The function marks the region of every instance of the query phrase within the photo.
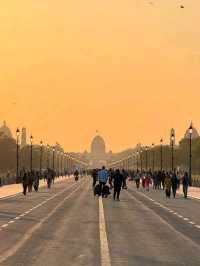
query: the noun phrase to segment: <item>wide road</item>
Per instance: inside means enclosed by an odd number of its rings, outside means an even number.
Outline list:
[[[0,200],[0,266],[26,266],[30,265],[47,266],[62,266],[66,265],[73,266],[83,265],[92,266],[120,266],[124,265],[137,266],[200,266],[200,201],[190,199],[186,200],[181,197],[174,199],[166,200],[162,191],[154,191],[146,192],[141,189],[137,191],[133,183],[129,183],[128,191],[123,191],[120,202],[113,201],[111,197],[107,199],[94,198],[92,191],[90,178],[86,177],[76,183],[71,179],[55,184],[51,190],[43,189],[39,192],[30,194],[26,197],[20,195],[10,198]]]

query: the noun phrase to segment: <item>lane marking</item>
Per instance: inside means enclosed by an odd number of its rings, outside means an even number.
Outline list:
[[[188,224],[193,225],[193,227],[200,229],[200,225],[196,225],[196,223],[192,221],[188,218],[185,217],[174,211],[170,209],[158,202],[154,200],[148,196],[141,192],[137,191],[137,193],[141,195],[145,198],[151,201],[153,201],[154,205],[156,205],[162,208],[163,209],[167,210],[168,212],[173,214],[180,218],[181,219],[186,222],[188,222]],[[132,190],[131,190],[132,192],[134,191]],[[142,202],[141,200],[140,202]]]
[[[100,242],[101,266],[111,266],[111,261],[109,249],[108,244],[108,240],[106,230],[105,218],[104,211],[103,202],[102,197],[99,197],[99,226],[100,238]]]
[[[53,196],[44,201],[37,205],[33,207],[29,210],[12,219],[16,220],[11,223],[9,221],[8,224],[12,224],[13,223],[17,220],[19,220],[23,217],[30,213],[34,210],[42,206],[49,201],[62,194],[71,188],[72,188],[77,184],[73,184],[69,187],[68,187],[63,190],[59,192]],[[3,226],[2,224],[1,228],[5,228],[8,226]],[[1,229],[0,231],[2,231]]]
[[[36,224],[32,227],[26,232],[25,233],[19,242],[14,245],[13,247],[6,251],[2,254],[0,254],[0,265],[9,258],[13,256],[19,249],[23,247],[23,246],[32,236],[40,227],[50,219],[65,202],[67,200],[85,184],[87,182],[81,182],[81,184],[67,196],[61,201],[58,204],[47,216],[42,219]],[[110,265],[107,266],[111,266],[111,263]]]
[[[144,210],[146,210],[150,212],[154,214],[153,215],[157,217],[160,221],[161,222],[167,226],[171,231],[177,234],[187,241],[191,243],[194,246],[200,250],[200,246],[190,238],[186,236],[186,235],[179,231],[175,228],[169,223],[161,216],[158,214],[153,210],[153,212],[152,212],[152,208],[146,205],[145,204],[144,202],[140,201],[128,191],[125,192],[129,195],[129,197],[132,199],[136,202],[138,202]],[[196,225],[198,226],[194,226],[197,227],[199,230],[200,228],[200,226]]]

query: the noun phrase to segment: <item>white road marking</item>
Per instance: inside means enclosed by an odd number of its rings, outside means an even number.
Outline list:
[[[154,200],[148,196],[141,192],[137,191],[137,193],[141,195],[151,201],[154,201],[153,204],[154,202],[154,205],[160,206],[162,208],[168,211],[168,212],[173,214],[182,219],[183,221],[188,222],[188,224],[192,225],[196,228],[200,229],[200,225],[196,225],[195,222],[192,221],[188,218],[184,217],[178,213],[170,209],[158,202]]]
[[[99,224],[100,240],[101,258],[101,266],[111,266],[111,261],[109,249],[108,245],[108,241],[107,237],[106,228],[104,212],[103,202],[102,197],[99,197]]]
[[[80,189],[85,182],[82,182],[80,185],[67,196],[61,201],[58,204],[49,214],[32,227],[26,232],[25,233],[20,241],[17,243],[10,249],[6,251],[2,254],[0,254],[0,265],[5,261],[12,256],[26,243],[39,228],[53,216],[56,212],[65,202],[67,200],[76,192]],[[110,266],[111,266],[111,264],[107,265]]]
[[[72,188],[77,184],[74,184],[70,186],[59,192],[53,196],[49,198],[41,203],[33,207],[29,210],[25,212],[14,218],[12,219],[16,220],[20,220],[23,217],[30,213],[34,210],[38,208],[48,202],[48,201],[53,199],[59,195],[60,195],[71,188]],[[10,224],[14,223],[15,221],[11,222],[8,222],[8,225],[6,226],[0,226],[4,228],[6,227]],[[1,229],[0,231],[2,231]]]

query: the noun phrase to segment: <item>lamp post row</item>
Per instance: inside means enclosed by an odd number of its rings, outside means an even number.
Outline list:
[[[145,151],[145,167],[147,172],[148,168],[148,148],[146,145],[144,150],[141,149],[136,151],[136,164],[137,172],[139,169],[139,161],[140,159],[141,173],[143,170],[143,151]],[[189,180],[191,186],[192,184],[192,143],[193,127],[192,122],[188,130],[189,134]],[[173,172],[175,171],[174,162],[174,154],[175,136],[173,132],[170,137],[171,143],[171,171]],[[163,138],[161,138],[160,141],[160,170],[163,171]],[[152,169],[154,173],[155,167],[155,153],[154,149],[155,145],[156,144],[152,143]],[[123,165],[124,163],[127,159],[124,159],[119,162]],[[118,165],[116,164],[115,164],[116,166]]]
[[[63,167],[66,168],[72,168],[74,163],[73,161],[74,159],[69,156],[65,153],[64,154],[60,153],[60,156],[57,158],[61,161],[59,162],[58,163],[58,170],[61,171],[59,170],[63,171]],[[18,184],[19,180],[19,154],[20,144],[19,142],[20,132],[19,128],[17,128],[16,133],[16,181]],[[40,157],[39,168],[40,174],[42,173],[43,161],[43,156],[44,146],[43,141],[40,141]],[[32,135],[30,137],[30,171],[34,170],[33,169],[33,141],[34,139]],[[47,168],[49,168],[50,164],[50,146],[48,143],[46,147],[47,149]],[[55,170],[55,154],[56,150],[54,146],[52,150],[53,152],[52,164],[53,170]],[[65,158],[65,164],[63,160],[63,159]]]

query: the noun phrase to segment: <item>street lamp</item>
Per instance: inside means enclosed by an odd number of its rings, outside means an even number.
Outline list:
[[[40,141],[40,177],[42,173],[42,164],[43,150],[43,141]]]
[[[160,168],[162,172],[163,170],[163,140],[161,137],[160,144],[160,156],[161,154],[160,159]]]
[[[143,157],[142,159],[143,155],[142,157],[143,151],[141,148],[140,153],[140,160],[141,170],[142,173],[143,169]]]
[[[155,155],[154,148],[155,146],[153,142],[152,145],[152,170],[154,174],[155,166]]]
[[[145,149],[146,159],[146,173],[148,170],[148,147],[146,145]]]
[[[30,139],[30,145],[31,143],[30,150],[30,170],[32,173],[32,168],[33,154],[33,137],[31,134]]]
[[[49,168],[49,152],[50,148],[49,144],[47,144],[47,168]]]
[[[137,171],[138,173],[139,165],[138,167],[139,163],[138,160],[139,160],[138,156],[139,158],[139,151],[136,152],[137,165]]]
[[[55,170],[55,147],[53,147],[53,170]]]
[[[172,162],[172,173],[174,170],[174,143],[175,137],[173,132],[171,135],[171,148]]]
[[[16,169],[16,183],[18,183],[19,173],[19,141],[20,131],[17,127],[16,134],[17,140],[16,144],[17,146],[16,145],[17,150],[16,157],[16,164],[17,162]]]
[[[191,187],[192,183],[192,139],[193,129],[192,122],[189,128],[189,147],[190,145],[189,150],[189,184]]]

